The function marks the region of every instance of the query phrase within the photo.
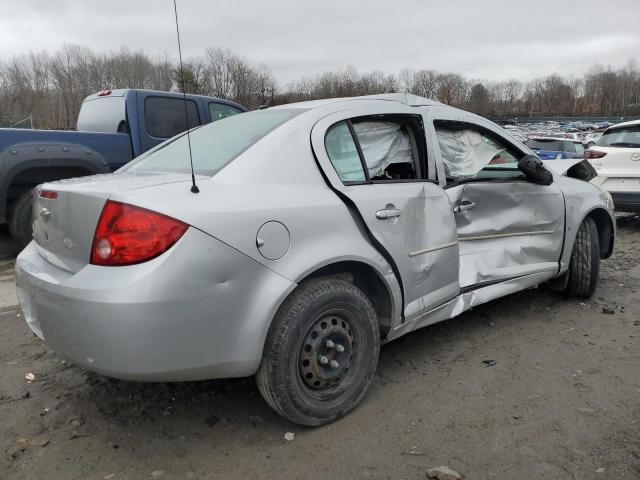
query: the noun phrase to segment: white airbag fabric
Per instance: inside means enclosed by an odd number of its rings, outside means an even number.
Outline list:
[[[437,136],[443,161],[445,166],[445,172],[448,177],[455,178],[475,175],[487,165],[488,165],[497,154],[504,150],[484,141],[481,134],[472,130],[459,130],[437,129]]]
[[[358,138],[369,173],[370,179],[381,175],[390,164],[399,163],[409,163],[413,164],[413,157],[411,144],[408,133],[405,128],[398,124],[389,122],[360,122],[352,124]]]

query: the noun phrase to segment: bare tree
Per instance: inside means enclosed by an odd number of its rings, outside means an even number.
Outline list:
[[[54,53],[34,52],[0,61],[0,125],[6,126],[30,117],[35,128],[74,128],[83,98],[104,88],[140,88],[164,90],[181,87],[184,80],[185,91],[232,100],[251,108],[267,105],[324,98],[367,95],[400,91],[412,93],[476,112],[482,115],[615,115],[619,116],[640,115],[640,73],[637,61],[631,58],[621,69],[595,64],[582,76],[564,77],[554,74],[524,83],[514,79],[496,82],[468,79],[458,73],[442,73],[427,69],[403,69],[398,76],[378,71],[360,73],[352,66],[301,78],[281,89],[267,65],[254,63],[227,48],[208,47],[201,57],[186,60],[183,73],[168,56],[153,58],[143,52],[123,48],[117,51],[97,53],[81,45],[66,45]]]

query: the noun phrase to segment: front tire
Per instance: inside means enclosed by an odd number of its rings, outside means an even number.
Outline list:
[[[33,194],[34,190],[30,189],[22,194],[12,205],[10,209],[9,222],[9,231],[12,238],[15,242],[20,250],[26,247],[32,239],[33,205]]]
[[[307,426],[317,426],[329,423],[346,414],[358,405],[371,382],[376,369],[380,346],[380,337],[376,313],[370,301],[364,293],[350,282],[332,277],[325,277],[310,280],[300,285],[283,304],[272,324],[266,340],[262,360],[256,375],[258,388],[267,402],[276,412],[295,423]]]
[[[596,222],[591,218],[586,218],[579,227],[573,249],[568,272],[568,281],[565,290],[565,294],[584,298],[591,297],[595,291],[599,280],[600,248],[598,232]]]

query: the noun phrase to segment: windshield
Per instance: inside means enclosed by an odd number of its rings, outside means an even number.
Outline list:
[[[604,133],[597,143],[598,146],[622,147],[635,148],[640,148],[640,125],[633,125],[633,126],[610,129]]]
[[[564,151],[565,149],[564,141],[560,140],[548,139],[529,139],[525,143],[529,148],[537,150],[558,151]]]
[[[305,110],[300,109],[290,110],[274,109],[254,111],[228,117],[190,131],[190,139],[194,171],[201,175],[212,176],[228,163],[272,131]],[[189,151],[189,145],[186,133],[182,133],[146,153],[119,171],[130,171],[177,172],[181,173],[190,172]]]

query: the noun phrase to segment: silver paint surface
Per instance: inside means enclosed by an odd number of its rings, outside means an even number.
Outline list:
[[[566,272],[578,227],[586,215],[598,208],[614,221],[606,194],[594,185],[554,173],[554,184],[544,187],[524,181],[471,183],[445,189],[444,172],[431,122],[442,116],[480,125],[504,137],[525,153],[532,152],[501,129],[481,117],[414,96],[386,95],[351,99],[335,99],[290,105],[285,108],[309,109],[261,139],[213,177],[198,177],[199,195],[189,192],[189,175],[119,173],[46,184],[42,188],[59,192],[56,200],[37,199],[36,208],[52,212],[47,220],[36,217],[35,239],[17,258],[16,269],[22,307],[33,330],[39,330],[48,345],[82,366],[111,376],[141,380],[184,380],[250,375],[257,369],[268,330],[280,305],[302,280],[325,266],[351,261],[368,267],[385,285],[392,310],[386,342],[427,324],[453,317],[474,306],[534,285]],[[352,117],[387,113],[421,115],[425,125],[428,181],[359,185],[342,184],[324,149],[324,134],[335,122]],[[153,261],[126,267],[100,267],[88,264],[93,234],[106,199],[128,203],[174,217],[192,226],[177,244]],[[455,205],[466,199],[477,204],[472,210],[454,214]],[[396,208],[401,215],[381,218],[377,211]]]

